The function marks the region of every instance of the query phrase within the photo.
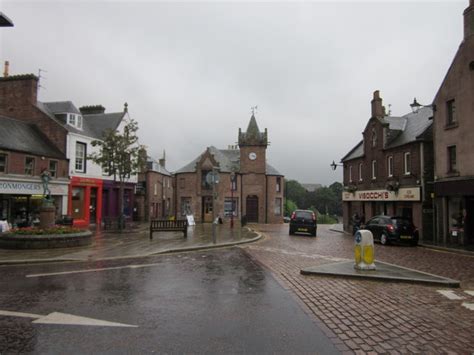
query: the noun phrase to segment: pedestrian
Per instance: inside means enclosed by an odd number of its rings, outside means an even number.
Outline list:
[[[360,217],[357,211],[356,211],[352,217],[353,232],[353,236],[360,228],[360,225],[361,221]]]

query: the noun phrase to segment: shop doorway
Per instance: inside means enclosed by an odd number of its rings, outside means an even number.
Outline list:
[[[212,215],[213,211],[212,200],[212,196],[204,196],[202,201],[202,216],[203,222],[209,223],[212,222]]]
[[[90,208],[89,206],[90,212],[90,222],[91,224],[95,224],[97,215],[96,213],[97,207],[97,188],[91,188],[90,199]]]
[[[247,196],[246,203],[246,211],[247,221],[250,222],[258,223],[258,197],[254,195],[250,196]]]

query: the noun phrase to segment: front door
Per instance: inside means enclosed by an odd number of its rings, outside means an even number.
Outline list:
[[[254,195],[250,196],[248,196],[246,202],[246,211],[247,221],[250,222],[258,223],[258,197]]]
[[[204,196],[203,199],[202,208],[202,212],[203,216],[202,218],[203,222],[212,222],[212,215],[213,211],[212,200],[212,196]]]

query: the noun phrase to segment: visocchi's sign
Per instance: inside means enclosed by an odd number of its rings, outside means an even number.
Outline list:
[[[420,201],[420,187],[415,187],[411,188],[400,188],[397,192],[385,190],[375,190],[355,191],[354,193],[348,192],[343,192],[343,201]]]

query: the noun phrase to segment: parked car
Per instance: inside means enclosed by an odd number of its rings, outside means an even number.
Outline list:
[[[309,233],[315,237],[317,230],[317,221],[316,216],[314,212],[310,210],[296,210],[292,213],[289,225],[289,234],[292,235],[298,232],[302,232]]]
[[[284,216],[283,220],[285,224],[286,223],[289,223],[291,219],[289,216]]]
[[[391,243],[408,243],[412,245],[417,245],[419,237],[418,231],[417,229],[409,218],[397,216],[393,216],[379,215],[380,216],[375,216],[368,220],[363,228],[372,232],[375,241],[378,241],[384,245]]]

